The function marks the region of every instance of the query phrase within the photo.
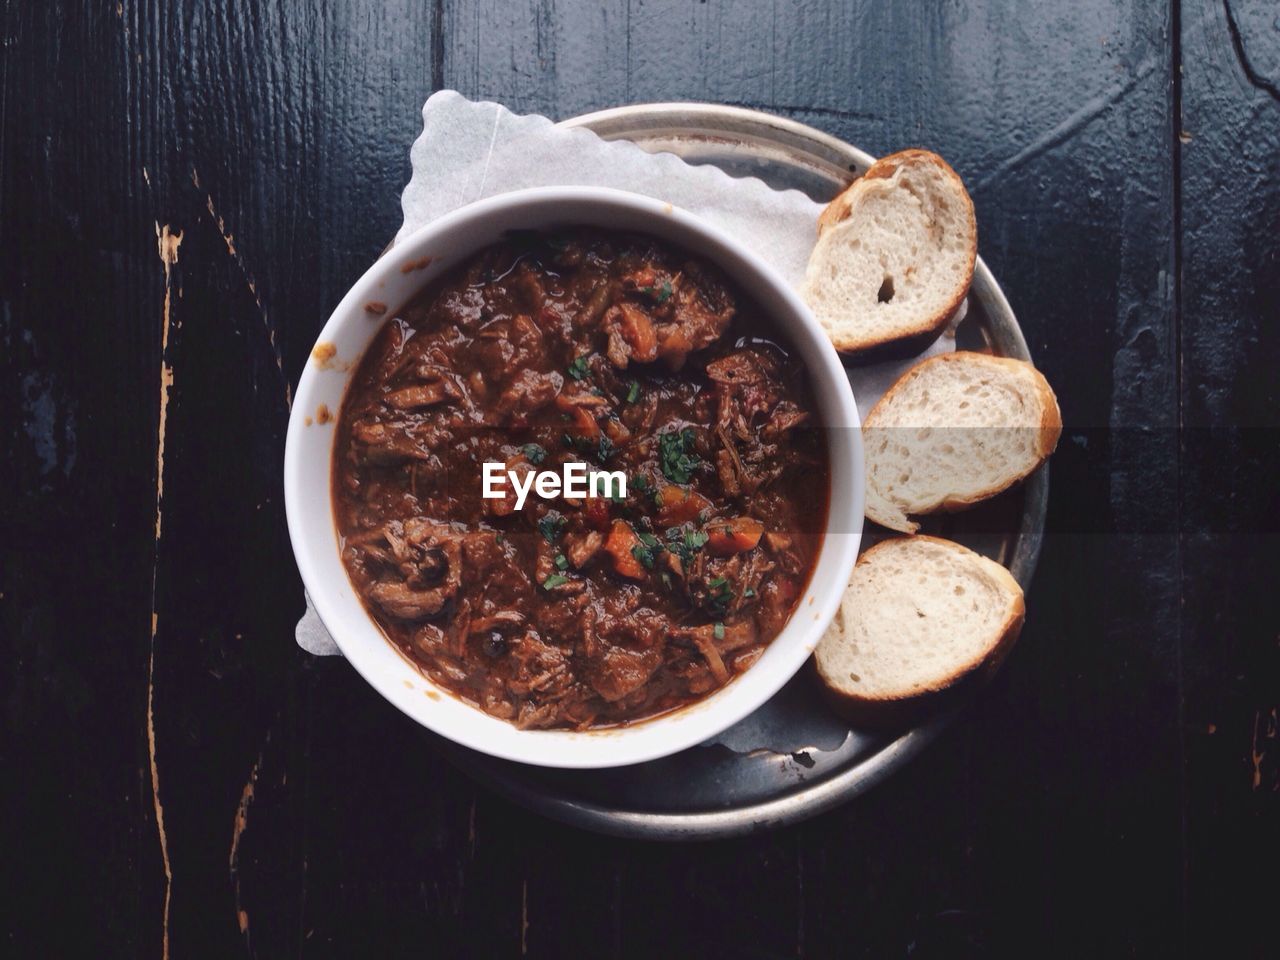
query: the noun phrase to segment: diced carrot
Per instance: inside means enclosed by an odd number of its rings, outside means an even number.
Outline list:
[[[619,419],[610,419],[605,421],[604,431],[616,448],[625,445],[631,439],[631,432]]]
[[[764,531],[764,525],[753,517],[739,517],[728,520],[715,522],[707,525],[707,549],[712,553],[719,556],[727,556],[753,549],[759,542]]]
[[[614,569],[619,575],[638,580],[643,579],[645,574],[643,566],[633,553],[633,548],[642,544],[629,524],[625,520],[614,520],[608,537],[604,545],[604,550],[612,556]]]
[[[658,494],[660,502],[658,519],[662,526],[669,527],[696,520],[702,511],[713,506],[709,500],[691,489],[676,484],[662,486]]]
[[[570,417],[568,432],[575,436],[594,442],[599,439],[601,432],[592,410],[592,405],[575,403],[569,398],[562,394],[556,398],[557,408]]]

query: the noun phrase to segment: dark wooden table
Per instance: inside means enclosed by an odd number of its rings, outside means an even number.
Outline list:
[[[10,0],[0,7],[0,478],[0,641],[4,659],[2,952],[13,957],[929,957],[1274,956],[1280,816],[1280,536],[1280,406],[1280,9],[1262,0],[850,3],[649,0],[392,3],[186,0]],[[438,757],[428,735],[383,702],[344,662],[307,657],[291,638],[303,602],[281,504],[281,456],[291,392],[322,320],[395,231],[422,100],[441,86],[559,118],[620,103],[683,99],[738,103],[806,121],[876,153],[922,144],[946,155],[970,184],[980,215],[980,248],[1018,312],[1037,361],[1058,389],[1067,425],[1054,465],[1050,528],[1022,642],[979,705],[894,781],[842,809],[797,827],[732,842],[679,846],[616,841],[558,826],[497,799]]]

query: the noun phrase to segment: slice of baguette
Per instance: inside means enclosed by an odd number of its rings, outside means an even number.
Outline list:
[[[815,650],[815,666],[829,697],[840,712],[861,721],[903,717],[913,698],[946,690],[986,663],[995,663],[1016,639],[1025,615],[1023,592],[1006,568],[953,542],[923,535],[885,540],[864,553],[857,562],[836,617]]]
[[[977,236],[974,208],[959,176],[937,154],[912,148],[881,159],[825,208],[819,219],[819,237],[808,263],[801,293],[839,352],[863,361],[909,357],[921,352],[941,334],[963,301],[971,283],[976,258]]]
[[[880,525],[905,533],[914,533],[920,526],[908,516],[960,510],[1000,493],[1033,472],[1054,451],[1063,426],[1057,401],[1045,378],[1029,363],[970,352],[958,352],[930,358],[909,369],[874,405],[863,425],[866,466],[866,516]]]

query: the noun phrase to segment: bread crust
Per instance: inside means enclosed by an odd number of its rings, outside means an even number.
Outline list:
[[[1018,638],[1025,619],[1025,599],[1021,586],[1005,567],[952,541],[921,534],[914,537],[895,537],[881,541],[862,554],[857,561],[858,565],[868,562],[878,551],[902,541],[928,541],[985,561],[988,572],[1002,581],[1013,596],[1013,602],[992,643],[984,650],[936,682],[919,683],[899,695],[888,697],[855,694],[841,688],[835,678],[826,675],[817,656],[813,658],[815,671],[822,685],[824,697],[837,713],[854,723],[867,726],[891,725],[906,721],[923,712],[936,711],[945,695],[956,692],[965,680],[994,668],[1001,662]]]
[[[970,496],[949,498],[931,509],[914,514],[919,516],[962,511],[1004,492],[1029,476],[1054,452],[1062,431],[1061,412],[1055,395],[1044,376],[1030,362],[969,351],[958,351],[926,359],[907,370],[881,397],[868,414],[862,426],[864,431],[875,427],[878,415],[919,372],[932,364],[959,363],[974,363],[1015,368],[1021,373],[1030,370],[1034,375],[1034,384],[1041,403],[1042,413],[1038,436],[1037,460],[1021,473],[1011,476],[1006,482],[986,488]],[[891,517],[880,515],[868,501],[866,516],[874,522],[889,529],[908,534],[915,534],[920,525],[909,520],[904,524]]]
[[[938,168],[963,200],[971,228],[965,279],[951,299],[937,314],[924,320],[900,336],[868,340],[831,337],[835,349],[851,362],[868,363],[908,357],[925,349],[942,334],[960,307],[971,286],[977,256],[976,217],[973,203],[959,175],[938,155],[924,149],[910,148],[881,158],[824,208],[818,219],[817,230],[819,235],[850,217],[855,203],[866,190],[868,182],[891,178],[900,167],[909,163],[928,163]]]

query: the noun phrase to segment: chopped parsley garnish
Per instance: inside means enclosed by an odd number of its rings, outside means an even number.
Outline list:
[[[541,464],[545,459],[547,455],[547,451],[540,445],[536,443],[530,443],[523,446],[522,450],[525,456],[532,464],[537,465]]]
[[[655,564],[655,552],[652,548],[639,544],[635,544],[631,549],[632,556],[647,569],[652,569]]]
[[[562,574],[553,574],[545,579],[542,584],[542,588],[549,591],[563,584],[568,582],[569,578]]]
[[[602,463],[607,462],[613,455],[615,451],[614,445],[611,439],[606,435],[602,434],[599,439],[597,452],[598,458]]]
[[[647,532],[642,531],[637,534],[638,537],[645,546],[652,548],[663,549],[657,538],[652,534]]]
[[[548,543],[553,543],[558,538],[568,520],[556,511],[552,510],[542,517],[537,523],[539,531]]]
[[[708,537],[706,533],[698,530],[681,528],[672,528],[667,531],[668,545],[667,549],[674,553],[685,563],[691,562],[698,551],[706,544]]]
[[[685,428],[681,430],[671,430],[659,435],[660,466],[665,476],[674,483],[687,484],[701,461],[697,454],[693,452],[695,438],[693,428]]]
[[[568,565],[568,561],[564,554],[561,553],[556,555],[554,559],[554,564],[558,570],[563,571],[567,569]]]
[[[718,622],[714,624],[713,633],[715,640],[723,640],[725,635],[725,628],[723,622]]]
[[[636,381],[632,380],[630,384],[626,398],[626,402],[630,403],[634,403],[639,399],[641,391],[640,384]]]
[[[709,603],[715,612],[722,613],[727,610],[734,597],[733,591],[727,578],[720,576],[707,583]]]
[[[567,366],[567,374],[575,380],[581,380],[585,378],[589,372],[587,364],[587,355],[582,355],[577,357]]]

